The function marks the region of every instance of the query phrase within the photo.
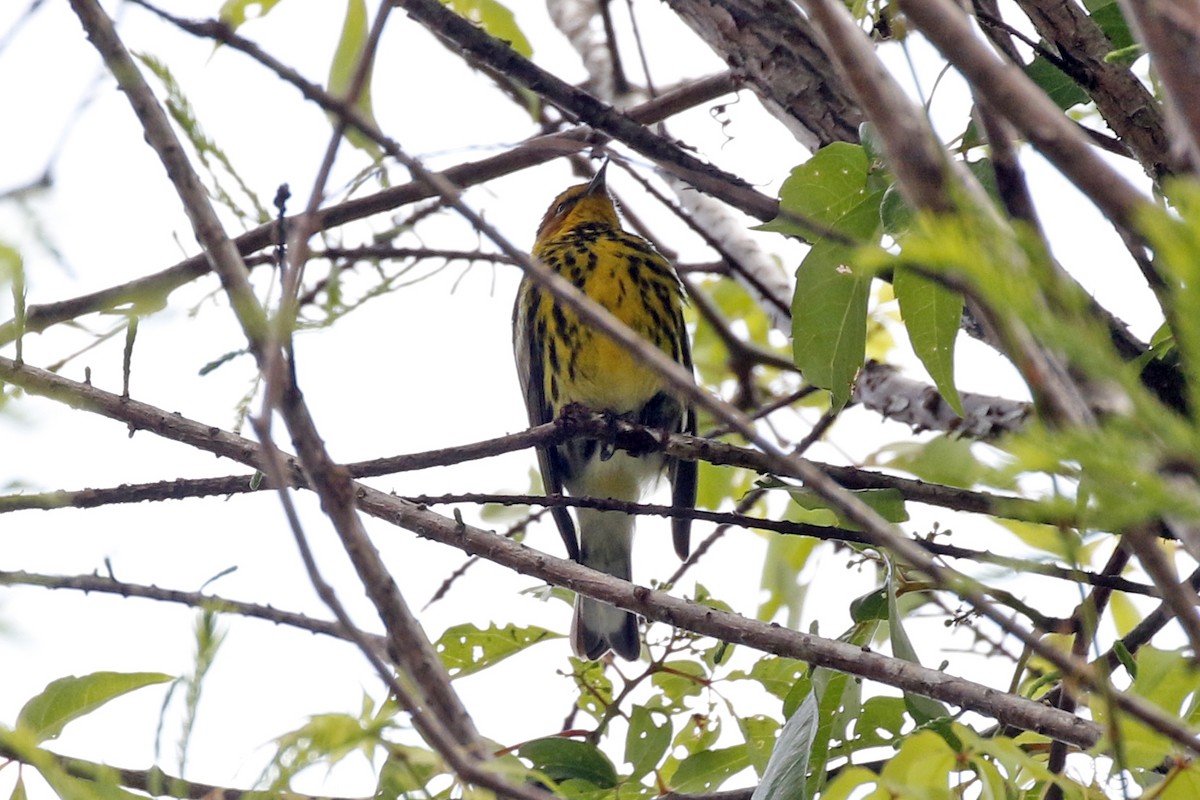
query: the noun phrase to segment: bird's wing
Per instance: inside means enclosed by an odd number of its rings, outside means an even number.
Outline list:
[[[695,507],[697,495],[698,473],[698,463],[694,461],[685,461],[673,458],[669,467],[669,476],[672,488],[672,503],[675,508],[690,510]],[[690,551],[690,538],[691,518],[675,517],[672,521],[672,535],[674,548],[680,559],[686,559]],[[678,322],[680,333],[680,363],[691,372],[693,367],[689,341],[681,309]],[[697,422],[695,409],[691,404],[687,404],[682,419],[681,432],[693,436],[697,435]]]
[[[697,495],[698,471],[698,462],[673,459],[670,469],[670,477],[672,488],[672,505],[679,509],[690,510],[695,507]],[[686,559],[690,551],[690,534],[691,518],[676,517],[672,519],[672,532],[674,549],[681,559]],[[693,408],[688,407],[685,416],[685,424],[682,432],[691,435],[696,435],[696,416]]]
[[[535,286],[523,285],[518,293],[514,311],[514,350],[518,373],[531,427],[554,421],[554,411],[545,397],[544,356],[540,342],[532,330],[533,321],[530,309],[536,308],[540,298],[540,292]],[[559,495],[563,493],[563,475],[562,458],[557,448],[537,447],[536,451],[545,495]],[[579,561],[579,546],[574,524],[567,507],[554,506],[551,511],[570,558]],[[528,293],[531,302],[522,302]]]

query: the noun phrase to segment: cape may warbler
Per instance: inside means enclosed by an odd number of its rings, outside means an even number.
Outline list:
[[[564,407],[573,403],[651,427],[674,432],[695,433],[695,413],[670,395],[662,378],[627,349],[581,320],[572,310],[526,277],[518,292],[514,310],[514,348],[520,380],[532,426],[552,421]],[[692,361],[682,310],[684,299],[681,283],[673,268],[647,241],[623,230],[605,181],[606,161],[591,182],[570,187],[554,199],[540,225],[531,255],[566,278],[652,344],[689,369]],[[592,440],[577,440],[538,451],[545,492],[637,502],[668,471],[676,507],[693,508],[696,494],[696,464],[651,453],[635,456]],[[631,543],[635,518],[623,512],[578,508],[579,540],[568,509],[556,506],[552,513],[571,557],[583,564],[628,581],[631,576]],[[641,648],[634,614],[583,596],[577,596],[570,640],[577,656],[596,660],[610,648],[626,659],[637,659]],[[673,519],[674,548],[682,559],[688,555],[690,520]]]

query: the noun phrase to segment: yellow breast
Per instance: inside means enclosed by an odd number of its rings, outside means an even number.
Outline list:
[[[664,283],[648,259],[662,259],[642,242],[637,249],[630,247],[628,235],[612,233],[580,236],[548,246],[538,256],[651,343],[678,359],[671,346],[680,314],[681,299],[677,285]],[[543,295],[539,313],[546,315],[550,346],[546,350],[545,395],[556,412],[573,401],[592,409],[625,413],[636,410],[665,387],[659,376],[626,348],[581,321],[575,313]]]

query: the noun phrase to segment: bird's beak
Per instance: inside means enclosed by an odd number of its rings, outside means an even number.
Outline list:
[[[606,184],[606,170],[610,161],[606,158],[599,168],[596,174],[587,187],[584,193],[585,196],[603,195],[607,193]]]

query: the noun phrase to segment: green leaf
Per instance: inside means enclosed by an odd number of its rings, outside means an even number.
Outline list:
[[[765,595],[757,611],[757,618],[762,621],[772,621],[782,607],[787,609],[786,625],[793,628],[798,624],[808,586],[797,579],[819,541],[811,537],[775,535],[768,538],[767,553],[763,563],[761,587]]]
[[[28,765],[36,770],[53,791],[53,795],[64,800],[145,800],[145,794],[135,794],[123,788],[117,770],[101,764],[86,765],[86,778],[68,774],[63,757],[36,746],[36,737],[29,729],[19,727],[11,731],[0,725],[0,751],[4,752],[6,757]]]
[[[1129,691],[1155,705],[1169,716],[1186,720],[1188,707],[1195,703],[1194,697],[1200,692],[1200,671],[1195,670],[1191,659],[1185,651],[1166,651],[1147,646],[1139,649],[1136,655],[1136,676]],[[1115,713],[1106,703],[1096,703],[1092,713],[1105,732],[1097,748],[1099,752],[1113,753],[1113,726],[1115,722],[1119,733],[1118,737],[1126,768],[1152,768],[1162,763],[1175,749],[1169,738],[1124,713]]]
[[[834,407],[841,407],[849,400],[853,381],[864,360],[868,296],[874,269],[856,263],[854,248],[823,239],[815,244],[798,268],[792,305],[793,325],[792,330],[794,359],[807,381],[831,392]],[[879,224],[879,207],[883,192],[876,192],[866,196],[841,219],[836,227],[863,238],[873,235]]]
[[[1108,0],[1090,7],[1094,4],[1089,4],[1092,19],[1110,41],[1115,52],[1137,46],[1135,40],[1116,0]]]
[[[664,663],[661,668],[652,675],[651,682],[665,698],[678,707],[684,698],[699,695],[708,682],[703,666],[693,661],[679,660]]]
[[[895,586],[896,576],[895,569],[889,559],[889,571],[887,583],[888,622],[894,656],[920,666],[920,660],[903,625],[903,621],[897,605],[897,598]],[[924,724],[937,719],[949,718],[950,711],[941,703],[928,697],[905,691],[904,696],[906,708],[918,724]]]
[[[872,191],[868,184],[870,165],[866,152],[861,146],[835,142],[817,151],[808,161],[794,168],[780,189],[780,216],[759,228],[790,234],[816,242],[797,270],[797,283],[792,305],[793,321],[793,349],[795,361],[807,381],[831,392],[835,408],[848,402],[853,380],[862,364],[865,352],[867,299],[873,271],[855,263],[853,246],[824,239],[821,228],[831,228],[855,241],[868,242],[878,238],[883,190]]]
[[[424,793],[429,782],[433,777],[444,773],[446,768],[440,756],[426,749],[392,743],[388,749],[388,756],[380,772],[376,797],[397,797]]]
[[[849,725],[858,719],[861,711],[861,683],[846,674],[823,668],[815,668],[805,687],[805,680],[798,681],[792,693],[785,702],[785,713],[794,713],[810,694],[818,701],[818,725],[813,741],[808,792],[811,797],[824,784],[826,766],[830,757],[830,749],[834,743],[847,741]],[[877,621],[854,624],[840,639],[852,645],[864,647],[869,644],[878,628]]]
[[[820,239],[820,232],[788,216],[792,214],[817,223],[852,235],[862,229],[856,227],[846,228],[847,220],[870,196],[867,187],[869,163],[865,150],[859,145],[837,142],[819,149],[808,161],[794,168],[780,188],[780,215],[757,229],[797,235],[805,239]]]
[[[630,716],[629,727],[625,744],[625,761],[632,766],[631,779],[636,779],[648,773],[658,765],[670,744],[671,738],[671,725],[669,715],[663,714],[665,720],[660,724],[655,724],[654,713],[643,705],[635,705]]]
[[[219,12],[220,20],[235,30],[247,20],[265,17],[281,0],[226,0]]]
[[[482,671],[534,644],[551,639],[563,638],[561,635],[536,626],[521,627],[511,624],[501,627],[492,624],[486,631],[472,624],[466,623],[448,628],[435,643],[435,648],[452,679]]]
[[[717,510],[727,501],[743,496],[752,488],[754,473],[748,470],[726,466],[719,466],[701,461],[698,465],[698,490],[696,507],[711,510]]]
[[[754,791],[751,800],[806,800],[809,796],[806,786],[809,762],[818,725],[818,705],[814,696],[810,693],[786,722],[777,741],[762,779]]]
[[[1128,649],[1123,640],[1116,640],[1113,644],[1113,651],[1119,661],[1131,677],[1136,679],[1137,675],[1137,666],[1136,661]]]
[[[850,607],[851,617],[855,623],[877,620],[886,620],[889,614],[888,597],[885,589],[881,588],[871,591],[851,601]]]
[[[756,773],[761,779],[770,762],[780,727],[779,722],[773,718],[762,715],[754,715],[747,717],[739,717],[737,721],[746,743],[748,756]]]
[[[710,750],[720,737],[722,726],[720,717],[701,714],[694,714],[686,718],[682,726],[672,741],[672,748],[681,748],[689,754],[693,754]]]
[[[835,779],[822,789],[821,800],[848,800],[852,798],[867,798],[871,800],[882,800],[896,795],[883,793],[883,788],[865,795],[862,791],[868,787],[879,787],[880,779],[876,773],[864,767],[854,766],[849,766],[839,771]]]
[[[868,460],[870,465],[885,465],[893,469],[904,471],[930,482],[964,488],[968,488],[985,481],[996,488],[1011,488],[1012,481],[1002,479],[1001,473],[985,464],[976,457],[972,450],[973,442],[967,439],[942,435],[923,443],[905,442],[883,447]]]
[[[1090,99],[1085,91],[1067,75],[1040,55],[1024,68],[1027,76],[1045,92],[1061,109],[1066,110],[1076,105],[1089,102]]]
[[[1193,760],[1185,763],[1176,762],[1164,778],[1162,784],[1162,791],[1154,795],[1155,800],[1192,800],[1200,796],[1200,763]]]
[[[610,760],[594,744],[558,737],[546,737],[521,744],[516,750],[519,756],[530,761],[534,767],[556,783],[570,779],[584,780],[600,788],[611,788],[617,784],[617,772]]]
[[[383,743],[383,733],[393,725],[394,710],[379,716],[362,718],[342,713],[330,713],[311,715],[301,726],[277,737],[278,749],[272,760],[270,788],[274,791],[285,790],[300,771],[317,764],[324,764],[331,768],[352,754],[361,753],[369,760],[374,758],[376,751]]]
[[[954,383],[954,346],[961,322],[963,303],[962,296],[906,267],[896,267],[893,278],[893,285],[903,319],[914,351],[933,379],[940,393],[959,416],[964,416],[961,400]]]
[[[679,766],[671,778],[671,786],[674,791],[682,793],[707,793],[716,790],[726,780],[750,765],[749,755],[745,743],[722,749],[709,749],[689,755]]]
[[[188,97],[166,63],[147,54],[137,53],[137,57],[146,68],[161,81],[166,93],[166,107],[173,121],[195,149],[197,158],[212,182],[207,188],[214,200],[227,208],[242,221],[261,225],[272,217],[257,195],[241,177],[229,157],[213,138],[206,134]],[[132,313],[147,314],[165,307],[170,288],[146,288],[132,298],[129,307],[120,308],[116,313],[127,314]],[[252,212],[242,207],[235,194],[225,187],[225,178],[231,179],[238,190],[253,207]]]
[[[909,519],[903,494],[897,489],[873,489],[851,490],[850,493],[886,520],[895,523],[903,522]],[[789,487],[788,491],[794,501],[804,509],[826,509],[833,510],[825,499],[813,491],[804,487],[795,488]],[[852,527],[848,522],[838,518],[843,526]]]
[[[14,333],[16,358],[19,363],[23,357],[23,339],[26,323],[26,287],[24,263],[20,251],[0,240],[0,285],[10,282],[14,308],[13,322],[15,327]],[[0,393],[0,406],[4,405],[4,396]]]
[[[33,734],[38,742],[56,738],[68,723],[95,710],[115,698],[142,687],[172,681],[172,676],[159,673],[133,673],[97,672],[82,677],[70,676],[53,681],[39,694],[28,701],[20,711],[17,720],[17,727]]]
[[[794,361],[807,381],[832,393],[832,406],[839,409],[849,401],[853,382],[864,361],[868,294],[873,273],[868,269],[851,267],[849,248],[823,240],[814,246],[802,262],[796,274],[796,288],[791,310],[793,318],[792,332]]]
[[[1200,188],[1187,181],[1167,181],[1164,191],[1177,214],[1152,206],[1139,211],[1137,223],[1155,249],[1156,259],[1177,288],[1171,295],[1172,308],[1176,311],[1172,319],[1174,339],[1180,361],[1184,365],[1188,379],[1189,397],[1193,408],[1200,406],[1200,369],[1196,366],[1200,360],[1200,295],[1195,289],[1200,272]]]
[[[368,21],[365,0],[347,0],[347,9],[342,29],[330,68],[328,83],[329,93],[344,100],[348,98],[356,73],[363,58],[367,57]],[[365,122],[378,129],[378,124],[374,116],[371,95],[371,88],[373,68],[369,68],[359,92],[354,100],[353,107]],[[356,128],[349,126],[346,130],[346,139],[376,160],[383,155],[378,145]]]
[[[855,745],[856,749],[885,745],[895,745],[900,739],[903,730],[909,719],[908,712],[904,698],[896,697],[877,696],[868,699],[863,704],[860,717],[855,726]]]
[[[1070,564],[1086,563],[1084,545],[1079,535],[1076,531],[1058,526],[1032,523],[1017,520],[997,519],[997,523],[1015,535],[1027,546],[1042,552],[1050,554]]]
[[[768,692],[781,700],[787,697],[798,680],[802,678],[807,668],[805,662],[790,658],[777,656],[767,656],[756,661],[750,672],[736,671],[727,676],[731,680],[752,680],[757,682]]]
[[[897,797],[950,797],[950,773],[957,768],[955,753],[941,737],[931,731],[919,731],[906,738],[898,752],[885,764],[880,776]]]
[[[884,191],[880,207],[880,219],[883,231],[894,238],[899,238],[911,228],[913,223],[913,215],[897,184],[893,184]]]
[[[612,703],[614,695],[612,681],[605,672],[605,667],[602,662],[577,659],[572,657],[570,661],[572,668],[572,675],[579,689],[576,707],[589,715],[598,722],[606,719],[608,708]]]
[[[531,44],[517,25],[511,11],[505,6],[495,0],[442,0],[444,4],[451,8],[458,14],[480,26],[490,35],[505,42],[524,57],[531,58],[533,53]]]

